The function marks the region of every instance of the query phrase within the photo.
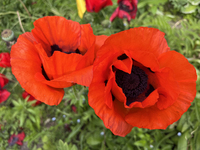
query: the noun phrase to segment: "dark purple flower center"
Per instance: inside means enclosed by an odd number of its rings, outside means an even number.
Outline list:
[[[146,73],[141,69],[139,67],[133,66],[132,69],[131,74],[129,74],[120,70],[117,70],[115,75],[116,77],[116,82],[118,86],[122,88],[123,92],[127,98],[128,99],[130,99],[135,98],[141,94],[146,90],[148,81],[148,77]]]
[[[58,51],[68,54],[74,53],[81,54],[79,50],[77,49],[74,51],[65,52],[63,51],[62,50],[58,45],[55,44],[51,46],[51,55],[53,55],[54,51]]]

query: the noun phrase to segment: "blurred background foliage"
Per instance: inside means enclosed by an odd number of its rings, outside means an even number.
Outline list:
[[[0,0],[0,33],[5,29],[10,29],[14,31],[16,37],[23,33],[23,28],[26,32],[30,32],[33,28],[33,21],[44,16],[51,16],[56,15],[65,17],[65,18],[80,22],[81,24],[90,23],[93,29],[94,34],[99,35],[103,34],[110,35],[134,27],[144,26],[157,28],[165,33],[165,37],[171,50],[176,50],[182,54],[195,66],[198,75],[197,88],[197,95],[192,105],[180,120],[171,125],[165,130],[152,130],[135,128],[125,137],[119,137],[112,134],[111,131],[105,128],[102,121],[96,116],[92,108],[88,105],[87,98],[88,89],[78,85],[65,89],[66,93],[61,103],[57,106],[50,106],[43,104],[34,107],[31,105],[35,102],[27,102],[27,99],[24,100],[21,95],[23,90],[12,74],[10,68],[4,69],[0,68],[0,72],[4,74],[10,80],[9,84],[5,87],[11,94],[8,100],[0,105],[0,149],[12,150],[16,150],[20,149],[25,150],[94,150],[152,150],[200,150],[200,82],[199,80],[200,70],[200,0],[139,0],[138,7],[137,17],[128,24],[126,20],[116,19],[111,23],[109,19],[111,15],[117,7],[117,0],[113,0],[113,6],[109,6],[105,8],[98,13],[85,13],[83,19],[80,19],[78,15],[75,0]],[[24,131],[26,135],[23,146],[16,145],[12,146],[8,146],[8,140],[11,134],[22,132],[20,131]],[[4,41],[0,40],[0,52],[9,52]],[[17,11],[21,19],[22,27],[20,27]]]

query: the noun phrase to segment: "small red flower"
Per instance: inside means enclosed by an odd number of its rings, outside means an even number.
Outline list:
[[[7,100],[10,95],[10,94],[11,93],[6,90],[2,88],[10,81],[2,74],[0,74],[0,103],[1,103]]]
[[[2,52],[4,53],[0,53],[0,67],[6,68],[7,67],[11,67],[10,60],[10,54],[7,52]]]
[[[28,93],[29,92],[24,91],[22,94],[22,96],[24,99],[28,96],[29,96],[28,101],[36,100],[33,96]],[[32,106],[36,106],[40,104],[41,104],[41,102],[37,100],[35,104]]]
[[[103,8],[109,5],[112,5],[113,4],[111,0],[86,0],[86,7],[88,12],[98,12]]]
[[[15,76],[21,85],[24,89],[38,100],[45,103],[49,105],[58,105],[62,99],[64,94],[63,88],[71,86],[75,84],[80,84],[88,87],[92,79],[92,65],[94,60],[95,54],[95,41],[96,37],[93,33],[91,26],[88,24],[81,25],[77,22],[67,20],[63,17],[55,16],[48,16],[39,19],[34,22],[34,28],[31,32],[27,32],[19,36],[18,40],[16,44],[12,46],[11,53],[11,61],[12,71]]]
[[[118,4],[119,6],[111,16],[110,19],[111,23],[116,17],[122,18],[120,19],[127,18],[128,22],[130,22],[130,20],[135,18],[136,16],[137,10],[137,6],[138,0],[118,0]]]
[[[12,145],[17,144],[21,146],[22,144],[23,146],[23,141],[25,137],[25,133],[23,132],[20,133],[16,135],[15,134],[11,135],[11,136],[8,141],[9,145],[10,146],[14,146]]]
[[[74,113],[77,113],[77,109],[75,105],[72,105],[71,108]]]
[[[124,136],[130,132],[133,127],[152,129],[166,129],[167,126],[180,119],[183,113],[187,111],[195,97],[196,93],[196,83],[197,77],[195,68],[193,67],[183,55],[175,51],[170,51],[170,50],[164,37],[164,33],[155,28],[139,27],[117,33],[108,37],[103,46],[97,51],[97,55],[94,64],[93,75],[93,79],[89,87],[88,100],[90,106],[94,109],[96,114],[102,119],[106,127],[110,129],[115,135]]]

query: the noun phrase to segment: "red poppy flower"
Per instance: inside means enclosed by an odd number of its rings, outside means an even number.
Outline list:
[[[137,10],[137,6],[138,0],[118,0],[118,3],[119,7],[117,7],[117,8],[111,16],[110,19],[111,23],[116,17],[122,18],[120,19],[127,18],[128,21],[130,21],[130,20],[135,18],[136,16]]]
[[[81,25],[77,22],[72,21],[58,16],[49,16],[38,19],[34,23],[34,28],[31,32],[27,32],[19,36],[18,40],[16,44],[12,46],[11,53],[11,61],[12,71],[15,76],[21,85],[24,89],[38,100],[45,103],[49,105],[58,105],[62,99],[64,94],[63,88],[72,86],[76,83],[86,86],[89,86],[92,78],[92,66],[94,59],[95,40],[95,36],[90,25],[89,24]]]
[[[2,88],[10,81],[2,74],[0,74],[0,103],[1,103],[7,100],[10,95],[10,94],[11,93],[6,90]]]
[[[7,67],[11,67],[10,62],[10,54],[6,52],[2,52],[4,53],[0,53],[0,67],[6,68]]]
[[[24,99],[28,96],[29,96],[28,101],[31,101],[36,100],[33,96],[28,93],[29,92],[24,91],[22,94],[22,96]],[[41,102],[37,100],[35,104],[32,106],[36,106],[40,104],[41,104]]]
[[[15,134],[11,135],[11,136],[8,141],[9,145],[10,146],[14,146],[12,145],[17,144],[21,146],[22,144],[23,146],[23,141],[25,137],[25,133],[23,132],[20,133],[16,135]]]
[[[93,79],[90,85],[88,97],[89,105],[94,109],[96,114],[102,119],[106,127],[110,129],[115,135],[124,136],[130,132],[133,127],[152,129],[165,129],[169,125],[178,120],[184,112],[186,112],[194,99],[196,94],[196,83],[197,77],[195,69],[182,54],[175,51],[170,51],[163,33],[157,29],[144,27],[135,28],[112,35],[106,40],[104,44],[97,52],[97,56],[94,64],[93,75]]]
[[[71,108],[74,113],[77,113],[77,109],[75,105],[72,105]]]
[[[113,4],[111,0],[86,0],[86,7],[88,12],[98,12],[103,8],[109,5],[112,5]]]

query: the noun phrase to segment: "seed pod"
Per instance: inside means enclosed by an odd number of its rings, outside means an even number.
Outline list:
[[[12,45],[14,45],[16,43],[17,39],[14,35],[14,32],[13,31],[9,29],[7,29],[3,30],[3,32],[1,33],[1,37],[4,42],[6,42],[6,47],[7,45],[8,50],[11,50]]]

